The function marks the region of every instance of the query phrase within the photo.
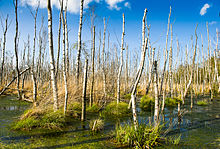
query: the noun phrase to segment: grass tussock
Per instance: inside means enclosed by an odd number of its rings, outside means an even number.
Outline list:
[[[126,125],[121,125],[116,128],[116,136],[115,138],[118,143],[125,145],[131,146],[137,148],[152,148],[159,145],[164,141],[161,140],[165,140],[161,137],[161,126],[154,127],[150,125],[142,124],[139,125],[135,131],[135,129],[134,125],[124,124]]]
[[[202,100],[203,101],[197,101],[197,105],[200,106],[207,106],[209,104],[207,102]]]
[[[99,112],[101,107],[97,104],[94,104],[90,107],[91,106],[87,107],[86,111],[90,113],[95,113]]]
[[[98,132],[104,129],[104,121],[100,119],[93,119],[95,120],[91,120],[89,124],[89,128],[94,132]]]
[[[153,97],[152,97],[148,95],[143,95],[145,96],[142,96],[140,103],[140,108],[145,111],[151,111],[154,107],[155,102]]]
[[[62,111],[58,110],[59,111],[54,112],[50,110],[43,110],[29,109],[31,110],[27,110],[18,121],[13,123],[12,125],[12,129],[15,130],[30,130],[36,128],[54,129],[61,129],[65,126],[66,122],[66,119]]]
[[[165,101],[165,105],[169,107],[173,107],[177,106],[178,103],[183,101],[182,100],[182,99],[178,97],[173,97],[175,98],[166,98]]]
[[[130,114],[130,110],[128,108],[128,104],[124,102],[120,102],[118,105],[117,102],[113,102],[109,103],[105,108],[103,112],[102,110],[102,115],[106,116],[104,115],[119,116],[124,116]]]

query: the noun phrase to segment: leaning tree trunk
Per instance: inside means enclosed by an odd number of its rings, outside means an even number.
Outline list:
[[[47,0],[48,17],[48,32],[49,44],[49,48],[50,62],[50,66],[51,80],[53,91],[54,107],[54,111],[57,111],[58,109],[58,95],[57,82],[55,72],[55,68],[54,55],[53,44],[53,40],[52,23],[52,15],[51,4],[51,0]]]
[[[87,83],[87,74],[88,64],[88,60],[87,57],[85,61],[84,72],[84,76],[83,89],[82,104],[82,110],[81,121],[85,121],[86,115],[86,97]]]
[[[146,51],[147,47],[148,39],[145,38],[145,31],[146,19],[147,9],[145,9],[143,20],[142,31],[142,50],[141,59],[138,72],[137,78],[133,87],[131,94],[132,111],[133,115],[133,120],[135,128],[136,129],[138,125],[137,117],[136,106],[135,95],[136,97],[136,89],[138,84],[141,77],[144,66]]]
[[[78,51],[77,55],[76,70],[76,81],[77,85],[79,84],[79,80],[80,66],[81,49],[82,44],[81,43],[82,26],[83,12],[83,6],[84,0],[81,0],[80,15],[79,29],[78,34]]]
[[[164,65],[162,74],[161,79],[161,84],[159,92],[160,95],[163,89],[164,76],[165,74],[167,61],[168,55],[168,47],[167,49],[168,45],[168,39],[170,24],[170,20],[171,12],[171,8],[170,6],[170,11],[168,19],[167,31],[166,40],[166,45],[165,52],[166,50],[165,54]]]
[[[195,31],[196,41],[194,51],[192,62],[191,74],[190,79],[185,89],[185,91],[183,97],[183,101],[184,101],[187,94],[188,89],[189,89],[192,82],[193,77],[193,73],[195,62],[196,53],[197,49],[197,38],[198,40],[197,33],[196,34],[197,26],[198,26],[197,24]]]
[[[16,61],[16,69],[18,77],[17,78],[17,87],[19,101],[21,99],[21,95],[19,89],[20,78],[19,75],[19,70],[18,55],[18,14],[17,10],[18,4],[18,0],[14,0],[15,9],[16,23],[16,31],[14,41],[14,46]]]
[[[123,64],[123,57],[124,43],[125,28],[125,18],[123,13],[123,29],[122,33],[121,46],[121,56],[120,54],[121,57],[119,70],[118,74],[117,83],[117,105],[120,101],[120,80],[121,82],[120,78],[122,70]]]

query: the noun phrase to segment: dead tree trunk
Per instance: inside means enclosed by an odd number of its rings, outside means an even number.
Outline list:
[[[66,113],[67,108],[68,96],[68,92],[67,79],[66,68],[67,64],[66,61],[67,63],[66,56],[67,58],[66,53],[66,44],[67,44],[69,43],[65,43],[66,33],[66,28],[64,16],[63,12],[63,8],[61,11],[62,22],[63,26],[63,75],[64,81],[65,93],[64,108],[64,116]],[[63,0],[62,0],[61,5],[62,8],[63,6]]]
[[[13,2],[14,2],[15,11],[16,21],[16,31],[14,41],[14,47],[16,62],[16,69],[18,77],[17,78],[17,87],[19,101],[21,99],[21,95],[19,89],[20,79],[19,74],[19,70],[18,55],[18,14],[17,10],[18,6],[18,0],[14,0]]]
[[[154,122],[155,126],[157,126],[159,122],[159,98],[158,94],[159,96],[158,91],[158,81],[157,66],[157,61],[154,61],[153,67],[154,65],[154,71],[153,69],[154,73],[154,83],[155,97],[155,102],[154,117]]]
[[[166,45],[165,52],[166,50],[165,54],[164,65],[162,74],[161,79],[161,84],[159,93],[160,95],[163,89],[164,76],[165,74],[167,61],[168,55],[168,47],[167,49],[168,45],[168,37],[169,33],[170,23],[171,10],[172,10],[170,6],[170,11],[168,19],[167,31],[166,40]]]
[[[121,57],[120,61],[120,65],[118,73],[117,84],[117,105],[120,101],[120,80],[121,82],[120,78],[122,70],[123,64],[123,57],[124,43],[125,28],[125,18],[123,13],[123,27],[122,25],[123,29],[122,33],[121,46],[121,53],[120,57]]]
[[[83,89],[82,104],[82,110],[81,121],[85,121],[86,115],[86,96],[87,82],[87,74],[88,64],[88,60],[86,57],[84,69],[84,74]]]
[[[62,23],[61,17],[62,13],[61,13],[63,9],[63,6],[61,6],[61,8],[59,18],[59,22],[58,37],[58,42],[57,40],[58,44],[57,54],[56,69],[56,77],[58,80],[57,76],[58,78],[59,70],[59,65],[60,51],[60,42],[61,38],[60,40],[61,34],[61,21]]]
[[[53,44],[53,40],[52,23],[52,15],[51,4],[51,0],[47,0],[48,17],[48,32],[49,44],[49,48],[50,62],[50,66],[51,80],[53,91],[54,107],[54,111],[57,111],[58,109],[58,95],[57,82],[55,72],[55,68],[54,55]]]
[[[21,72],[8,83],[0,93],[1,96],[8,88],[17,78],[30,69],[29,67],[27,68],[23,71]]]
[[[35,56],[36,40],[36,26],[37,28],[36,22],[38,11],[38,7],[39,9],[40,2],[39,2],[34,15],[32,12],[33,11],[30,11],[32,16],[33,16],[34,20],[34,32],[33,47],[32,62],[31,73],[32,73],[33,89],[33,103],[35,107],[37,104],[37,85],[35,71]]]
[[[105,17],[104,19],[104,26],[103,39],[103,43],[102,58],[102,64],[103,78],[103,84],[104,96],[105,98],[107,94],[106,91],[106,79],[105,64],[105,40],[106,32],[106,28]]]
[[[172,28],[172,24],[170,28],[171,30],[171,39],[170,44],[169,59],[169,89],[170,97],[173,98],[173,83],[172,74],[173,76],[172,71],[172,60],[173,62],[172,53],[173,53],[172,50],[172,45],[173,37]]]
[[[80,66],[81,49],[82,44],[81,43],[82,26],[83,12],[83,6],[84,0],[81,0],[80,15],[79,29],[78,34],[78,51],[77,55],[76,70],[76,81],[77,85],[79,84],[79,80]]]
[[[94,67],[95,59],[95,26],[93,26],[93,38],[92,42],[93,40],[92,51],[92,79],[91,83],[90,98],[90,103],[89,103],[91,108],[91,105],[92,107],[93,101],[94,95],[93,97],[94,92],[94,88],[95,74],[95,65]]]
[[[137,78],[133,87],[131,94],[132,111],[133,115],[133,120],[135,128],[136,129],[138,125],[137,116],[136,107],[136,103],[135,99],[136,95],[136,89],[138,84],[141,77],[144,66],[146,51],[147,47],[148,39],[145,38],[145,32],[146,18],[147,10],[146,8],[144,14],[143,19],[143,23],[142,27],[143,25],[142,32],[142,46],[143,44],[142,50],[141,59],[138,72],[139,72],[137,76]]]
[[[0,82],[2,85],[4,78],[4,67],[5,57],[6,43],[6,36],[8,29],[8,28],[10,24],[8,24],[8,14],[5,20],[5,28],[3,24],[2,25],[4,34],[3,37],[3,42],[2,53],[2,57],[1,72],[0,71],[1,78]]]
[[[186,88],[185,89],[184,96],[183,97],[183,101],[184,101],[187,94],[188,89],[189,89],[192,82],[193,77],[193,73],[195,62],[196,53],[197,49],[197,38],[198,40],[197,33],[196,34],[197,26],[198,26],[197,24],[195,31],[196,41],[194,51],[192,62],[191,74],[190,79],[188,83]]]

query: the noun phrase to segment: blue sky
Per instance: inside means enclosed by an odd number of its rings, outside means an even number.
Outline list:
[[[186,43],[191,44],[190,40],[192,35],[194,36],[194,30],[197,23],[198,23],[198,28],[197,32],[199,37],[202,33],[205,42],[207,38],[206,27],[206,22],[209,23],[210,34],[213,41],[217,29],[220,29],[220,0],[85,0],[85,5],[84,14],[88,13],[88,7],[95,4],[97,8],[96,7],[97,18],[95,23],[97,30],[97,46],[98,44],[98,40],[99,30],[103,31],[103,25],[102,21],[103,17],[109,18],[107,30],[110,34],[110,47],[114,44],[118,44],[117,37],[120,43],[122,27],[122,13],[125,13],[125,26],[126,30],[125,41],[130,46],[130,51],[139,50],[141,35],[141,26],[144,9],[148,8],[147,21],[150,26],[151,24],[151,34],[150,32],[152,46],[159,50],[159,47],[163,48],[165,43],[165,39],[167,26],[167,22],[170,5],[172,8],[171,23],[173,23],[174,47],[175,47],[177,37],[183,50]],[[35,9],[37,0],[19,0],[19,20],[20,42],[19,49],[22,50],[23,42],[27,40],[27,35],[30,34],[32,40],[34,28],[34,21],[27,6],[27,5],[33,10]],[[68,7],[69,10],[68,15],[69,38],[70,44],[76,43],[78,29],[80,0],[69,0]],[[15,26],[13,2],[10,0],[0,0],[0,15],[3,20],[8,13],[12,23],[9,29],[7,38],[8,40],[6,49],[9,51],[13,49],[13,42]],[[53,20],[54,42],[55,51],[56,49],[56,42],[58,29],[59,9],[58,0],[53,0]],[[41,20],[41,16],[45,16],[45,22],[44,26],[47,27],[47,19],[46,0],[41,0],[40,8],[37,20],[39,31]],[[89,31],[90,21],[88,17],[85,18],[82,37],[85,42],[89,42],[91,36]],[[2,27],[0,30],[0,38],[3,38]],[[199,44],[201,43],[199,38]],[[88,49],[90,45],[88,44]]]

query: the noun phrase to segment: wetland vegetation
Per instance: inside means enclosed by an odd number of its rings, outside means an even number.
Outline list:
[[[28,7],[28,11],[34,23],[32,28],[33,36],[25,35],[24,46],[19,43],[21,28],[19,24],[22,20],[17,16],[23,16],[20,12],[24,6],[19,4],[19,0],[12,1],[14,19],[10,20],[8,15],[0,13],[3,32],[0,32],[1,65],[0,80],[0,148],[32,148],[36,149],[57,148],[137,148],[145,149],[154,148],[220,148],[220,142],[220,73],[219,32],[209,32],[210,23],[205,23],[207,40],[203,40],[203,35],[196,24],[192,33],[191,41],[181,42],[173,29],[175,25],[172,9],[167,10],[168,18],[166,33],[160,45],[155,44],[156,40],[151,38],[151,26],[147,17],[153,12],[147,9],[143,9],[143,17],[138,21],[142,23],[139,28],[141,45],[136,44],[137,52],[130,48],[127,40],[126,19],[126,13],[122,13],[120,33],[115,34],[116,40],[114,41],[109,30],[111,26],[108,21],[112,18],[103,17],[103,20],[97,19],[99,15],[96,5],[99,1],[90,6],[84,0],[80,0],[79,6],[78,35],[75,42],[69,35],[71,20],[69,16],[68,1],[64,0],[57,1],[58,10],[51,9],[54,4],[51,0],[46,0],[47,13],[41,12],[44,4],[41,0],[36,2],[36,7]],[[9,27],[15,27],[13,54],[6,48],[11,42],[7,40]],[[58,28],[51,24],[55,19],[59,20],[56,24]],[[82,35],[89,36],[89,40],[82,39]],[[40,22],[39,11],[43,14]],[[82,29],[89,30],[85,35]],[[58,15],[51,15],[58,11]],[[121,41],[116,38],[120,35]],[[55,42],[54,37],[58,38]],[[10,21],[16,22],[11,24]]]

